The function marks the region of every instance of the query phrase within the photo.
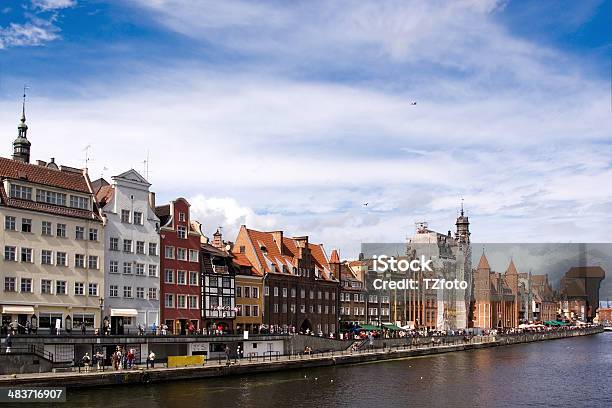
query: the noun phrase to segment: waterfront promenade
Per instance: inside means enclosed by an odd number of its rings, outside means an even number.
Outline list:
[[[433,343],[414,345],[390,344],[383,348],[333,351],[324,353],[283,355],[237,359],[231,360],[229,366],[225,360],[210,360],[201,366],[179,367],[160,367],[149,369],[140,367],[130,370],[81,372],[77,371],[48,373],[6,375],[0,376],[0,387],[15,386],[59,386],[74,388],[124,384],[144,384],[154,382],[207,378],[298,369],[382,361],[480,349],[492,347],[594,334],[604,332],[600,326],[580,329],[532,333],[510,334],[492,336],[478,336],[466,341],[460,338],[450,343],[438,344]]]

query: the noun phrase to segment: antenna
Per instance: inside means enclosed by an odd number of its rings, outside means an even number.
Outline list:
[[[22,110],[22,114],[25,118],[25,110],[26,94],[26,90],[29,89],[29,85],[28,87],[27,84],[24,84],[23,89],[23,95]]]
[[[148,182],[149,176],[149,160],[150,162],[149,155],[149,149],[147,149],[146,158],[143,162],[143,169],[145,178]]]
[[[86,170],[88,168],[88,164],[90,160],[89,155],[89,150],[91,147],[92,146],[88,144],[83,150],[85,151],[85,168]]]

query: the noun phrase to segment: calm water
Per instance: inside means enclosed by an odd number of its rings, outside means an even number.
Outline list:
[[[132,407],[136,408],[163,407],[301,407],[315,408],[339,406],[354,407],[396,407],[417,406],[430,407],[447,406],[470,407],[557,406],[612,407],[612,332],[600,335],[512,346],[379,363],[373,363],[332,368],[322,368],[229,378],[201,380],[141,386],[111,387],[92,390],[68,391],[68,403],[57,406],[66,407]]]

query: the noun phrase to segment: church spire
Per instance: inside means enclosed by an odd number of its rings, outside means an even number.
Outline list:
[[[470,236],[471,234],[469,230],[469,225],[470,225],[468,217],[465,215],[464,206],[464,201],[462,197],[461,201],[460,214],[456,221],[456,225],[457,229],[456,230],[455,237],[460,243],[464,243],[469,244],[470,242]]]
[[[18,125],[18,137],[14,140],[13,145],[13,159],[21,162],[29,163],[30,159],[30,150],[31,144],[27,137],[27,133],[28,127],[26,123],[25,111],[26,93],[27,88],[24,84],[24,89],[22,105],[22,113],[20,121]]]

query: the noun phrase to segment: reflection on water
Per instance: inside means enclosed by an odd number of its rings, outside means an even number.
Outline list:
[[[433,406],[488,407],[541,406],[564,407],[573,406],[612,407],[612,388],[609,384],[612,368],[612,332],[600,335],[511,346],[378,363],[282,372],[230,378],[199,380],[141,386],[109,387],[92,390],[69,391],[68,402],[60,407],[124,407],[137,408],[160,407],[279,407],[311,407],[343,406],[350,407]]]

